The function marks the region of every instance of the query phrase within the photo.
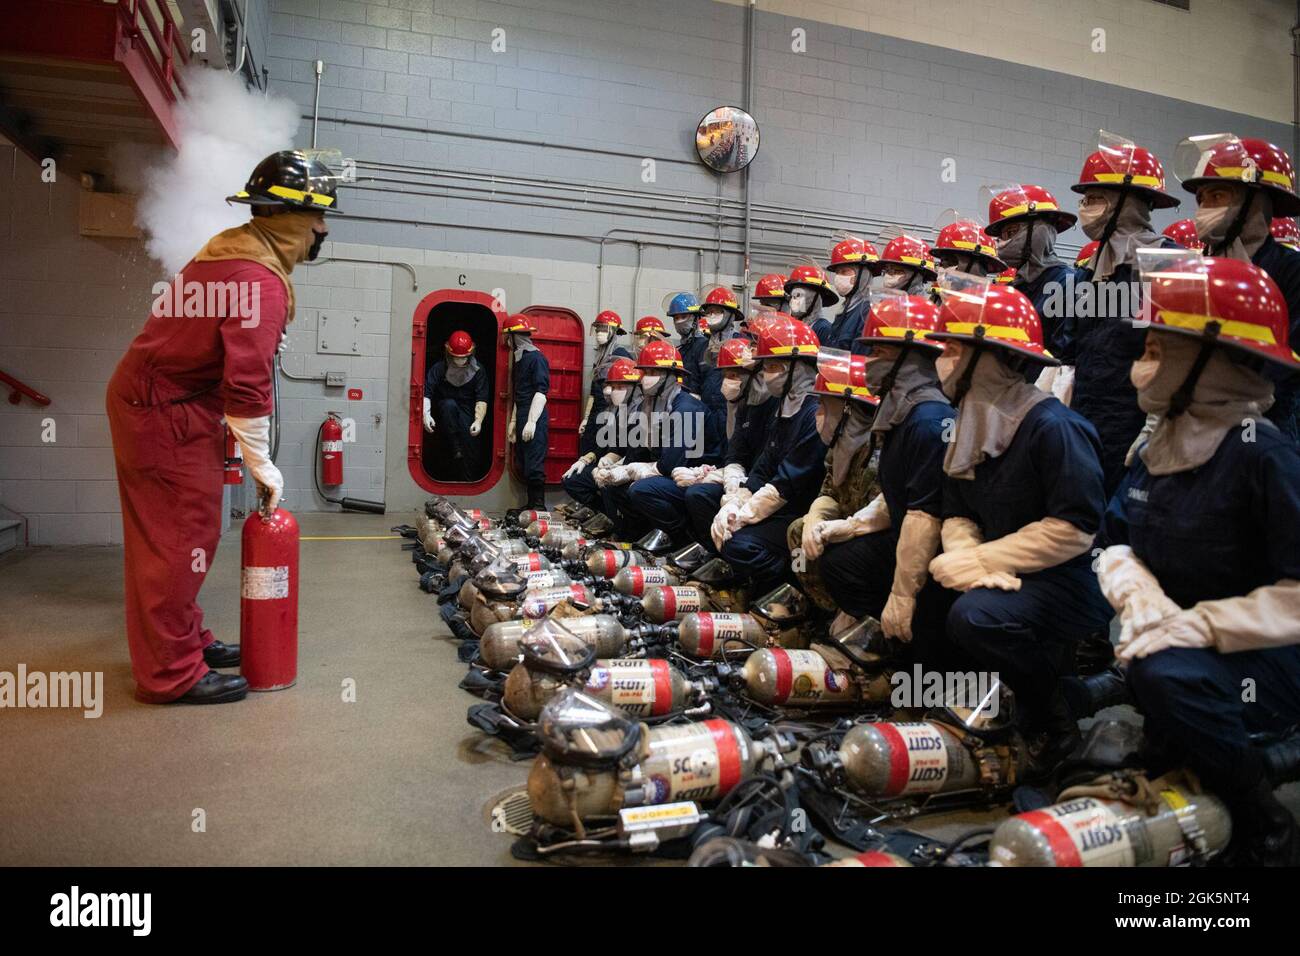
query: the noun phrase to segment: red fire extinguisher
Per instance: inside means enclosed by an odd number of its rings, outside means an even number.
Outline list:
[[[341,420],[337,413],[329,412],[321,431],[320,444],[322,483],[329,486],[337,486],[343,484],[343,436]]]
[[[241,613],[241,673],[254,691],[269,691],[287,688],[297,682],[299,534],[297,522],[287,510],[278,509],[268,518],[256,510],[246,518],[242,533]]]
[[[233,432],[225,425],[225,444],[224,485],[235,485],[242,484],[242,452]]]

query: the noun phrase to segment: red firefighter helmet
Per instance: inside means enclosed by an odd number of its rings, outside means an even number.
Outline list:
[[[475,346],[473,340],[467,332],[460,330],[456,330],[449,337],[445,345],[446,354],[455,357],[467,357],[473,354]]]
[[[669,368],[677,370],[684,369],[684,363],[678,350],[668,341],[661,339],[652,339],[641,350],[636,360],[636,366],[641,369],[660,369]]]
[[[620,316],[615,312],[611,310],[603,310],[593,319],[592,324],[593,330],[601,327],[605,327],[620,331],[622,327],[622,321]]]
[[[1015,267],[1008,267],[994,277],[994,281],[998,284],[1002,284],[1009,285],[1013,283],[1017,277],[1018,271]]]
[[[1089,155],[1085,161],[1077,183],[1070,188],[1080,194],[1091,188],[1108,188],[1130,190],[1140,193],[1154,208],[1170,208],[1179,205],[1179,199],[1165,191],[1165,175],[1163,167],[1158,158],[1148,150],[1124,138],[1102,131],[1098,149]]]
[[[1272,218],[1270,229],[1271,234],[1275,241],[1291,249],[1300,251],[1300,227],[1293,218],[1286,217]]]
[[[1201,186],[1214,181],[1239,182],[1251,188],[1262,189],[1272,198],[1274,216],[1292,216],[1300,214],[1300,196],[1296,195],[1295,174],[1291,159],[1283,149],[1262,139],[1239,138],[1231,134],[1213,134],[1184,139],[1175,152],[1175,170],[1184,188],[1193,193]]]
[[[785,294],[784,286],[787,280],[787,276],[777,273],[771,273],[763,276],[759,279],[754,292],[754,298],[761,300],[778,300],[784,298]]]
[[[839,296],[830,285],[825,274],[821,268],[813,264],[801,264],[794,267],[784,285],[785,294],[789,295],[796,287],[804,286],[814,289],[818,294],[824,307],[833,305],[839,301]]]
[[[927,280],[933,281],[937,275],[929,247],[923,240],[904,234],[891,239],[884,248],[878,261],[873,264],[875,272],[879,272],[887,265],[905,266],[918,269]]]
[[[1099,240],[1093,240],[1083,246],[1076,257],[1075,262],[1076,267],[1085,267],[1089,265],[1100,246]]]
[[[502,329],[502,334],[526,334],[531,336],[536,331],[536,327],[530,317],[522,313],[517,313],[509,317]]]
[[[941,330],[940,309],[928,297],[894,295],[873,298],[870,311],[862,333],[858,340],[898,346],[921,346],[939,353],[943,347],[941,343],[927,340],[929,334]]]
[[[940,313],[942,330],[928,334],[928,338],[941,341],[952,340],[990,345],[1044,364],[1059,365],[1059,361],[1050,355],[1044,345],[1040,318],[1032,303],[1023,293],[1007,285],[962,282],[949,275],[950,284],[946,283],[939,289],[943,302]]]
[[[995,238],[1011,223],[1031,217],[1039,217],[1051,222],[1059,233],[1071,228],[1077,220],[1077,215],[1061,209],[1052,193],[1040,186],[1029,184],[1011,184],[1000,186],[982,187],[981,192],[989,197],[987,234]]]
[[[763,325],[759,333],[756,354],[757,360],[805,358],[815,360],[820,346],[816,335],[809,325],[784,313],[773,313],[771,319]]]
[[[1162,235],[1174,241],[1184,248],[1197,250],[1201,249],[1203,244],[1198,236],[1194,219],[1187,218],[1178,220],[1172,223],[1162,231]]]
[[[841,398],[851,398],[873,406],[879,405],[880,399],[872,394],[866,386],[866,356],[852,354],[840,349],[820,349],[817,356],[817,376],[814,383],[814,391],[820,394]]]
[[[943,226],[939,231],[935,242],[931,249],[931,253],[946,252],[971,255],[983,263],[989,272],[1001,272],[1007,265],[997,256],[995,242],[974,220],[960,219]]]
[[[668,333],[666,328],[661,319],[653,315],[647,315],[637,320],[635,327],[635,332],[639,334],[649,334],[656,333],[662,336],[666,337]]]
[[[701,308],[712,306],[720,306],[727,310],[735,318],[744,318],[734,293],[729,288],[718,286],[709,290],[701,302]]]
[[[604,381],[608,384],[627,383],[634,383],[639,382],[642,372],[630,358],[620,357],[615,359],[605,371]]]
[[[878,252],[872,244],[856,236],[849,235],[834,244],[831,250],[828,269],[833,269],[842,265],[863,265],[877,261],[879,257]]]
[[[1260,267],[1235,259],[1206,257],[1191,250],[1143,249],[1137,252],[1140,275],[1151,291],[1136,322],[1148,321],[1152,329],[1200,338],[1277,363],[1292,371],[1300,369],[1300,359],[1289,346],[1289,316],[1287,303],[1277,285]]]
[[[719,348],[716,365],[718,369],[737,368],[749,370],[753,366],[755,354],[754,343],[743,337],[737,337],[726,340]]]

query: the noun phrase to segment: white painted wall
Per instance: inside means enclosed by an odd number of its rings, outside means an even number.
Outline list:
[[[1292,0],[1192,0],[1190,12],[1146,0],[824,0],[757,0],[757,10],[896,37],[1060,72],[1280,122],[1292,121],[1291,31],[1297,10]],[[1106,52],[1093,52],[1093,30],[1105,30]],[[743,7],[749,0],[718,0]]]

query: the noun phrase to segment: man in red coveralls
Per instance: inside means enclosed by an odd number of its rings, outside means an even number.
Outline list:
[[[253,219],[212,237],[156,299],[150,317],[119,363],[108,387],[106,402],[113,443],[124,527],[126,627],[138,700],[150,703],[225,703],[247,695],[246,679],[211,669],[239,665],[239,647],[214,640],[196,600],[219,541],[224,459],[223,415],[240,445],[244,461],[257,484],[264,514],[272,514],[283,492],[283,480],[269,453],[273,358],[295,309],[290,273],[298,262],[314,260],[327,233],[324,212],[337,212],[336,179],[322,163],[300,152],[285,151],[266,158],[254,170],[245,189],[227,200],[252,205]]]

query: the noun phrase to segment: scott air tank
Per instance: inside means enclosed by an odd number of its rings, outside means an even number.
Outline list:
[[[1208,794],[1194,794],[1180,786],[1169,786],[1159,791],[1160,804],[1152,816],[1127,802],[1083,796],[1005,819],[995,830],[990,843],[989,865],[1010,867],[1164,867],[1181,865],[1193,856],[1188,843],[1200,842],[1206,859],[1221,853],[1231,838],[1232,826],[1229,812],[1220,799]]]
[[[594,614],[563,619],[563,626],[593,649],[599,657],[616,657],[628,650],[633,637],[614,616],[606,614]],[[517,660],[520,653],[519,642],[529,628],[538,622],[531,620],[509,620],[491,624],[484,630],[480,642],[480,661],[488,668],[499,671],[508,670]]]

